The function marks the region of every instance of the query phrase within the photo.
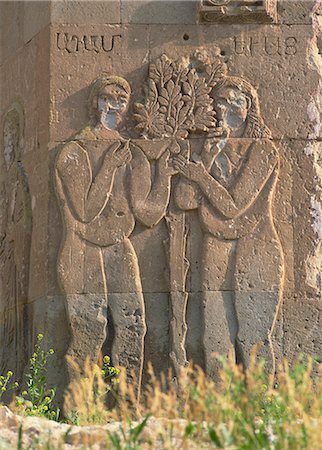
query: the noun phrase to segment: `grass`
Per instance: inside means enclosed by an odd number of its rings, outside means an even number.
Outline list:
[[[219,357],[222,367],[220,382],[216,383],[207,377],[202,370],[191,366],[182,370],[180,379],[174,384],[171,375],[158,380],[150,366],[150,380],[143,392],[139,403],[135,399],[135,386],[127,383],[124,372],[120,374],[118,388],[114,394],[117,398],[115,407],[109,410],[103,407],[105,395],[97,397],[97,404],[93,407],[91,402],[89,410],[94,412],[98,424],[116,420],[124,424],[120,434],[113,437],[113,448],[119,449],[132,447],[120,447],[117,442],[126,442],[126,436],[131,437],[131,433],[123,431],[134,423],[143,424],[136,436],[136,441],[152,449],[159,445],[165,448],[190,448],[211,448],[250,450],[261,449],[288,450],[304,449],[317,450],[322,449],[322,393],[320,376],[313,376],[314,361],[310,358],[300,358],[292,370],[285,360],[275,377],[266,373],[263,361],[257,361],[255,348],[250,366],[246,371],[235,363],[232,355],[227,358]],[[84,396],[80,396],[81,386],[76,380],[70,387],[68,398],[76,411],[84,410]],[[148,417],[159,420],[160,429],[148,434]],[[93,415],[84,412],[81,417],[81,424],[92,423]],[[93,389],[91,382],[86,388]],[[87,373],[86,379],[91,380]]]
[[[183,369],[179,379],[173,380],[171,373],[157,378],[150,366],[149,371],[149,380],[138,403],[134,385],[127,382],[124,371],[119,372],[111,365],[108,357],[104,357],[103,368],[87,362],[84,371],[71,384],[65,397],[66,421],[71,425],[102,425],[119,422],[119,427],[100,436],[102,447],[116,450],[165,449],[188,449],[217,448],[233,450],[322,450],[322,407],[321,366],[311,358],[301,358],[291,369],[285,360],[274,377],[265,371],[264,361],[258,361],[254,348],[249,368],[245,370],[236,364],[232,355],[228,357],[217,356],[222,366],[220,380],[215,383],[199,368],[191,366]],[[40,348],[41,338],[33,356],[34,370],[30,370],[28,388],[19,411],[27,415],[40,415],[59,420],[52,406],[55,390],[47,390],[46,383],[47,360],[53,351],[46,352]],[[53,448],[49,442],[43,443],[39,442],[30,448]],[[9,386],[12,373],[8,379],[3,377],[2,382]],[[84,440],[85,447],[90,449],[90,443]],[[107,407],[112,398],[114,407]],[[68,442],[68,433],[61,440]],[[23,448],[21,435],[19,448]],[[19,395],[15,402],[21,402]]]

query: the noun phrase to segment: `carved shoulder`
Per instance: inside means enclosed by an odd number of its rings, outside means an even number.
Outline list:
[[[75,178],[76,174],[84,176],[85,174],[91,177],[91,172],[90,163],[87,151],[78,143],[74,141],[70,141],[61,150],[57,158],[56,163],[56,168],[60,176],[64,178],[67,177]]]

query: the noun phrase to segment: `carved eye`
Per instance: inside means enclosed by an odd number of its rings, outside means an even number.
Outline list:
[[[235,102],[237,106],[241,107],[245,107],[247,103],[246,104],[246,100],[244,96],[241,96],[237,98]]]

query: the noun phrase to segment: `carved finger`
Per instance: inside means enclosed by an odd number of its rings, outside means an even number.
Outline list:
[[[183,163],[183,164],[187,164],[187,160],[184,156],[180,155],[179,155],[175,158],[179,159],[177,160]]]
[[[174,168],[183,175],[187,177],[188,179],[189,171],[186,167],[179,165],[174,165]]]
[[[132,159],[132,155],[130,151],[129,151],[127,155],[126,156],[126,162],[130,162]]]
[[[225,129],[222,127],[219,127],[212,129],[210,135],[211,137],[222,136],[224,132]]]
[[[173,162],[171,163],[180,163],[180,159],[179,161],[177,156],[173,157],[172,157],[171,161]]]
[[[129,150],[125,148],[124,148],[118,152],[116,156],[119,159],[123,161],[124,161],[131,157],[131,154]]]
[[[183,162],[177,161],[173,161],[173,166],[178,168],[182,169],[186,168],[186,164],[181,163]]]
[[[112,144],[107,151],[109,153],[114,153],[120,148],[121,144],[120,142],[116,142]]]

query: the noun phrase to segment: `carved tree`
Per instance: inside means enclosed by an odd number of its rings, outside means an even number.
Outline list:
[[[181,149],[178,141],[186,139],[190,134],[216,134],[217,128],[216,114],[212,106],[213,101],[209,94],[213,88],[226,73],[226,65],[217,61],[212,64],[197,66],[194,60],[184,59],[180,61],[173,61],[164,54],[150,65],[147,85],[145,91],[146,97],[144,103],[135,103],[136,112],[134,116],[138,124],[136,128],[145,139],[158,139],[169,138],[173,141],[170,147],[172,153],[182,153],[188,160],[190,156],[189,144]],[[186,288],[186,280],[189,267],[189,262],[186,257],[187,230],[184,212],[179,209],[172,198],[167,212],[166,221],[170,238],[165,242],[167,253],[169,270],[171,315],[170,324],[170,356],[175,374],[179,376],[181,368],[187,364],[187,359],[185,346],[187,329],[186,314],[188,295]]]

